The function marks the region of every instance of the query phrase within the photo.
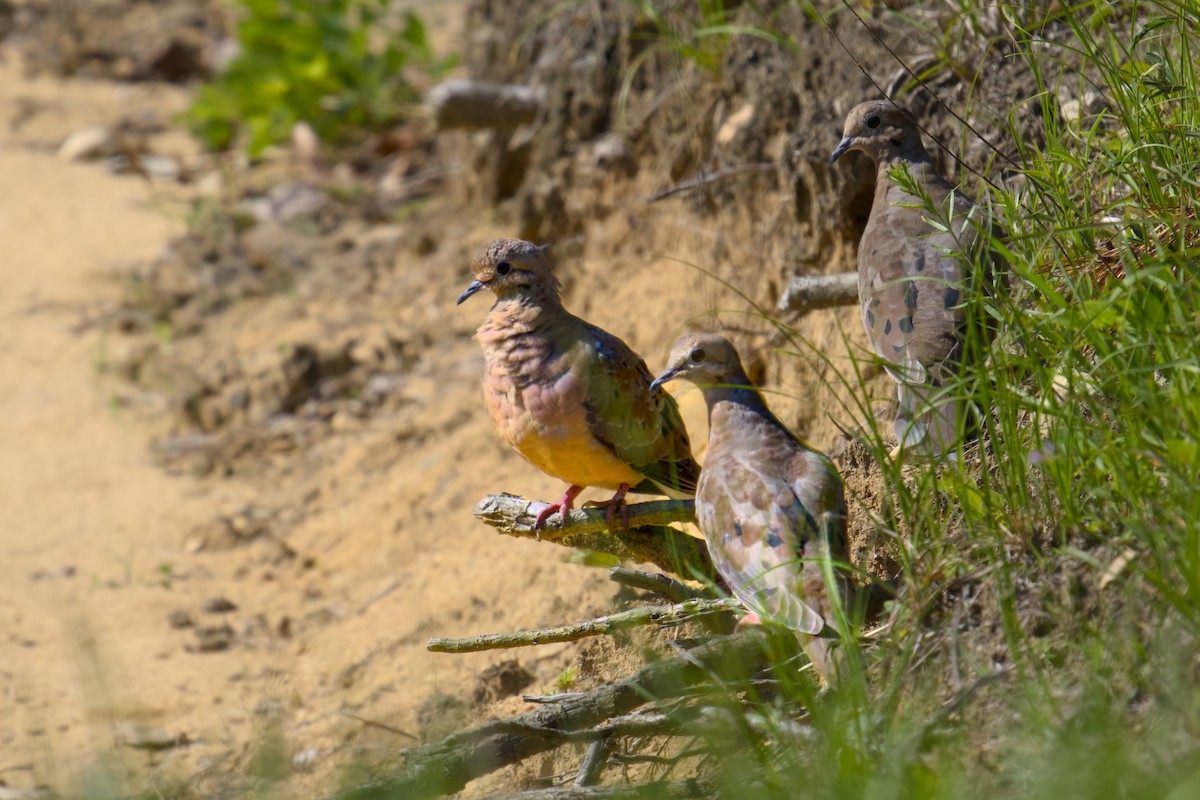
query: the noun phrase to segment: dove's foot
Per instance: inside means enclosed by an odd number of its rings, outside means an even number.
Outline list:
[[[541,530],[548,518],[556,512],[561,515],[560,528],[565,527],[569,512],[573,507],[574,501],[582,491],[584,487],[571,485],[557,502],[546,507],[538,515],[533,526],[533,531],[536,533]]]
[[[753,612],[749,612],[738,620],[735,626],[735,632],[740,631],[746,627],[760,625],[764,624],[759,615]]]
[[[606,523],[610,530],[614,528],[615,513],[619,510],[621,514],[622,529],[626,531],[629,527],[629,512],[628,505],[625,501],[626,494],[630,488],[628,484],[621,484],[614,495],[610,500],[601,502],[589,502],[588,506],[606,509]]]

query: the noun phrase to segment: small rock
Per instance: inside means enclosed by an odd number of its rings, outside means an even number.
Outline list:
[[[718,131],[716,141],[718,145],[725,146],[731,143],[737,135],[752,119],[755,111],[755,105],[747,104],[726,119]]]
[[[1076,99],[1071,99],[1065,101],[1060,104],[1060,113],[1063,119],[1068,122],[1073,122],[1079,120],[1082,116],[1082,105],[1080,101]]]
[[[213,614],[219,614],[231,612],[237,610],[238,606],[227,598],[219,596],[207,599],[203,605],[203,612]]]
[[[303,769],[311,767],[320,757],[321,753],[318,748],[306,748],[298,753],[293,757],[293,765],[299,769]]]
[[[186,610],[180,609],[171,612],[168,617],[168,623],[172,629],[182,629],[191,627],[195,624],[192,615]]]
[[[228,650],[235,639],[236,635],[232,627],[227,624],[217,626],[199,627],[195,629],[196,644],[184,646],[190,652],[217,652]]]
[[[58,157],[65,161],[79,161],[92,160],[114,153],[114,140],[112,134],[107,128],[99,127],[88,127],[74,131],[65,138],[57,152]]]
[[[274,188],[264,197],[248,199],[242,203],[242,209],[253,216],[259,222],[275,221],[286,222],[302,217],[311,217],[328,204],[328,197],[318,189],[305,183],[294,182],[280,185]]]
[[[106,167],[111,174],[136,174],[151,178],[171,181],[178,180],[182,173],[181,165],[178,159],[167,156],[143,153],[133,158],[123,155],[114,156],[107,162]]]
[[[155,751],[164,750],[188,744],[189,740],[186,734],[174,734],[162,729],[152,728],[137,722],[128,721],[117,722],[115,727],[117,738],[125,745],[134,748]]]
[[[591,154],[593,162],[596,166],[607,169],[620,169],[631,175],[634,170],[635,161],[625,140],[620,134],[610,133],[601,137],[594,143]]]
[[[367,402],[373,404],[379,404],[388,397],[402,388],[405,380],[401,375],[382,373],[375,373],[368,378],[361,390],[361,397]]]

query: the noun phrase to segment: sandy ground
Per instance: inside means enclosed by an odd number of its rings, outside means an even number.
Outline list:
[[[387,253],[366,289],[351,287],[363,271],[339,272],[332,258],[284,293],[242,300],[220,313],[203,331],[161,345],[175,361],[250,374],[296,342],[331,347],[396,341],[405,355],[384,413],[337,417],[312,437],[233,456],[204,476],[163,469],[150,442],[182,434],[154,399],[108,373],[137,344],[113,318],[125,277],[161,253],[185,228],[181,203],[138,177],[110,177],[99,163],[66,163],[53,151],[70,131],[150,113],[165,121],[187,101],[179,89],[25,78],[12,62],[1,65],[0,229],[3,233],[0,357],[0,508],[0,554],[6,567],[0,599],[0,788],[50,786],[71,797],[102,783],[126,793],[185,784],[200,796],[242,791],[255,781],[286,780],[288,796],[314,796],[397,764],[396,751],[475,720],[519,712],[521,691],[549,692],[580,651],[575,644],[459,657],[426,653],[427,638],[543,627],[610,612],[618,594],[603,570],[572,563],[558,547],[500,537],[469,514],[478,498],[500,490],[552,500],[564,487],[509,453],[489,426],[478,390],[483,358],[471,336],[488,303],[452,303],[468,281],[468,254],[508,231],[490,219],[453,212],[420,224],[434,246],[418,248],[403,226],[338,233],[357,248],[381,242]],[[704,227],[678,205],[633,202],[662,188],[656,175],[618,197],[602,175],[578,192],[578,201],[610,208],[559,263],[570,309],[623,337],[657,369],[679,331],[721,317],[736,328],[753,321],[745,302],[703,273],[722,270],[714,251],[741,269],[738,289],[769,304],[774,294],[755,237],[790,218],[782,198],[768,220],[743,218],[735,207]],[[816,361],[765,352],[779,413],[823,447],[837,431],[820,409],[832,407]],[[814,313],[800,331],[819,350],[840,349],[842,331],[859,331],[853,312]],[[681,397],[694,442],[702,443],[704,412],[697,392]],[[518,688],[487,671],[515,657],[529,676]],[[156,153],[192,153],[187,137],[174,130],[152,143]],[[577,766],[549,758],[521,769],[552,774]],[[515,781],[510,771],[470,786],[469,795]],[[716,247],[725,230],[755,233]],[[307,249],[299,233],[272,233]]]
[[[11,61],[0,70],[0,106],[9,110],[0,155],[0,237],[5,249],[0,309],[5,333],[0,338],[0,501],[5,517],[0,537],[7,578],[0,583],[0,746],[5,754],[0,778],[16,785],[57,779],[80,756],[111,745],[110,720],[147,709],[141,690],[157,662],[158,637],[141,625],[160,565],[172,560],[175,543],[165,533],[194,519],[211,500],[211,491],[191,482],[170,479],[150,461],[143,433],[109,408],[107,391],[95,368],[105,344],[94,319],[119,291],[113,275],[155,254],[182,224],[148,207],[148,186],[136,179],[111,177],[95,165],[66,163],[53,150],[65,134],[84,125],[103,124],[138,107],[179,108],[179,94],[49,79],[28,81]]]
[[[482,714],[471,702],[483,669],[511,658],[507,653],[457,657],[425,653],[425,638],[551,624],[606,610],[615,591],[602,571],[564,562],[565,551],[497,537],[470,517],[469,508],[482,494],[504,488],[550,497],[562,488],[508,454],[489,429],[478,395],[479,351],[469,336],[486,308],[452,309],[458,275],[446,273],[420,305],[442,320],[447,347],[438,361],[408,377],[403,418],[378,419],[319,448],[320,468],[300,465],[299,474],[218,480],[169,475],[155,463],[142,415],[128,410],[126,386],[102,370],[124,343],[108,315],[120,297],[122,276],[157,255],[185,227],[172,207],[141,178],[109,176],[100,164],[65,163],[54,152],[69,131],[153,110],[165,119],[186,101],[179,91],[49,79],[27,80],[11,62],[0,73],[0,107],[12,109],[1,153],[0,224],[7,252],[3,262],[0,418],[3,523],[0,538],[7,578],[0,585],[0,779],[12,792],[46,784],[70,796],[103,784],[127,791],[186,782],[203,793],[263,779],[263,753],[277,753],[299,796],[337,787],[351,763],[388,764],[388,753]],[[227,546],[211,542],[213,519],[244,517],[253,502],[300,503],[308,500],[306,515],[279,535]],[[241,345],[270,351],[301,333],[272,314],[295,318],[293,298],[239,307],[230,326]],[[575,650],[559,646],[520,656],[537,690],[550,689]],[[207,653],[198,627],[234,641],[227,649]],[[129,743],[157,736],[179,745],[158,752]],[[176,132],[155,146],[160,153],[189,147]],[[439,397],[438,381],[449,370],[457,382],[452,397]],[[167,622],[172,612],[183,612],[195,625],[177,631]],[[209,613],[204,604],[221,597],[236,608]],[[392,289],[405,292],[405,272],[399,273]],[[446,696],[466,699],[441,708]]]

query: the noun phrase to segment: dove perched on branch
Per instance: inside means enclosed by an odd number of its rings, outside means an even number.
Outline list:
[[[978,349],[990,332],[977,325],[976,341],[970,342],[965,304],[970,292],[982,290],[988,275],[976,275],[971,265],[978,246],[988,238],[980,234],[979,207],[935,171],[912,116],[886,99],[862,103],[848,113],[843,137],[831,156],[832,162],[851,150],[863,152],[877,163],[874,200],[858,251],[859,297],[863,322],[874,352],[884,360],[887,371],[897,383],[899,404],[894,431],[900,443],[893,453],[920,454],[932,457],[953,453],[963,434],[963,398],[953,385],[966,356],[978,357]],[[896,183],[891,172],[904,169],[938,211],[936,226],[921,200]]]
[[[481,251],[473,261],[474,279],[458,299],[459,304],[486,287],[497,299],[476,335],[485,353],[484,394],[488,411],[502,438],[535,467],[570,484],[562,498],[539,513],[534,527],[538,530],[555,511],[565,520],[578,494],[588,485],[614,490],[614,497],[605,504],[610,528],[617,509],[628,524],[624,498],[627,491],[684,497],[694,495],[700,468],[691,455],[689,440],[675,401],[667,392],[651,390],[652,376],[642,358],[616,337],[565,310],[546,249],[518,239],[501,239]]]
[[[673,345],[666,370],[655,380],[656,385],[681,377],[701,388],[710,414],[708,446],[696,496],[696,515],[714,564],[734,595],[752,612],[748,620],[762,619],[789,627],[798,633],[818,673],[828,678],[831,669],[822,630],[836,627],[833,602],[822,564],[827,559],[846,562],[846,513],[842,480],[830,460],[790,432],[771,411],[747,377],[734,346],[717,334],[688,334]],[[849,587],[839,579],[839,592]]]

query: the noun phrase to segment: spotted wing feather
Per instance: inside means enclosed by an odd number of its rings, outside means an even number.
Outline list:
[[[643,359],[618,338],[589,324],[583,344],[590,350],[586,404],[588,426],[593,435],[636,471],[651,481],[653,486],[640,485],[634,489],[694,495],[701,469],[691,456],[690,442],[675,400],[665,391],[649,392],[653,378]]]
[[[863,241],[859,274],[862,317],[874,351],[885,360],[886,368],[897,383],[900,403],[896,426],[897,437],[909,445],[927,441],[939,452],[952,446],[958,431],[959,402],[940,395],[940,389],[957,375],[962,360],[965,311],[962,304],[963,280],[960,260],[951,253],[975,240],[968,217],[975,206],[933,173],[926,178],[932,201],[943,205],[953,201],[952,221],[959,234],[940,232],[930,224],[926,210],[912,207],[916,200],[894,185],[889,189],[887,209],[871,220]]]
[[[814,470],[824,469],[823,456],[799,449],[783,440],[748,451],[710,449],[701,480],[697,509],[699,525],[706,532],[711,558],[735,595],[759,615],[805,633],[817,634],[823,629],[830,607],[820,560],[828,548],[844,552],[844,511],[839,480],[830,474],[814,475]],[[835,542],[826,541],[826,532],[833,529]],[[838,518],[830,525],[830,515]]]

